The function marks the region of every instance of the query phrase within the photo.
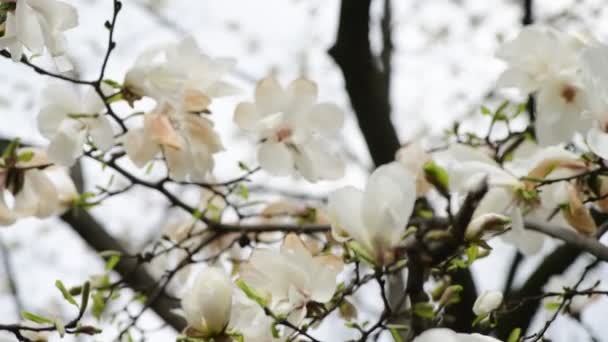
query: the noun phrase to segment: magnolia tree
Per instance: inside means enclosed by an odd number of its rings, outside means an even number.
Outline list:
[[[240,89],[225,78],[235,67],[234,59],[209,57],[191,36],[143,52],[125,75],[106,75],[116,43],[113,35],[120,23],[122,2],[112,0],[113,16],[106,22],[107,46],[97,77],[89,80],[68,75],[72,66],[65,54],[64,32],[78,25],[78,13],[70,3],[53,0],[1,0],[0,11],[0,55],[30,68],[49,83],[36,121],[41,134],[49,140],[47,146],[26,146],[17,138],[6,142],[1,159],[0,224],[9,226],[21,218],[60,216],[68,223],[90,230],[97,229],[86,210],[137,187],[162,195],[166,201],[186,214],[177,227],[136,253],[128,253],[100,235],[90,241],[107,261],[105,276],[94,276],[82,284],[55,283],[66,302],[74,305],[73,320],[65,321],[24,310],[21,322],[0,324],[0,329],[23,341],[38,341],[54,334],[97,335],[107,323],[118,327],[117,340],[145,339],[147,330],[139,324],[145,312],[154,312],[177,333],[177,341],[322,341],[315,328],[326,320],[352,328],[354,340],[435,341],[540,341],[560,314],[578,318],[592,300],[606,294],[592,272],[608,258],[608,248],[598,241],[607,228],[608,179],[608,46],[588,33],[571,33],[540,25],[528,26],[496,52],[506,66],[496,85],[530,96],[526,103],[505,102],[493,109],[482,107],[479,116],[487,118],[484,133],[463,130],[457,122],[436,147],[415,140],[395,149],[393,134],[369,132],[365,118],[378,118],[371,130],[381,130],[387,105],[377,99],[388,87],[389,58],[378,56],[385,69],[372,64],[367,25],[349,18],[369,14],[369,1],[343,2],[338,41],[330,52],[344,73],[347,89],[377,166],[363,187],[336,187],[325,200],[297,202],[292,198],[267,203],[249,194],[260,172],[276,177],[298,177],[310,182],[339,180],[345,173],[345,161],[332,143],[344,125],[346,111],[333,103],[319,101],[316,82],[302,77],[282,85],[273,75],[262,79],[251,89]],[[469,266],[493,253],[489,242],[498,238],[518,248],[518,259],[539,253],[547,243],[557,247],[520,288],[512,288],[512,273],[505,293],[498,289],[477,294]],[[227,180],[214,172],[214,158],[225,151],[222,132],[213,126],[216,115],[232,115],[235,126],[247,133],[257,150],[257,165],[239,164],[242,175]],[[69,174],[82,158],[97,162],[127,185],[97,184],[96,191],[82,191]],[[382,305],[382,311],[362,319],[352,297],[364,289]],[[243,99],[231,113],[213,113],[211,104],[222,96]],[[562,276],[562,272],[583,253],[592,261],[575,277]],[[172,260],[157,277],[148,274],[146,266],[167,257]],[[50,54],[57,67],[51,70],[37,66],[33,56]],[[527,329],[537,310],[549,313],[540,330]],[[201,192],[197,202],[181,196],[183,187]],[[151,110],[141,104],[145,102],[154,104]]]

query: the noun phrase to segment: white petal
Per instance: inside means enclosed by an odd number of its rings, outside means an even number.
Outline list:
[[[48,217],[54,213],[58,204],[58,196],[56,188],[43,171],[36,169],[31,169],[26,172],[23,186],[19,193],[16,194],[15,198],[14,211],[21,216],[35,216],[41,218]]]
[[[256,128],[259,121],[261,119],[257,111],[256,105],[252,103],[248,102],[239,103],[235,110],[234,119],[235,124],[240,128],[246,130],[253,130]]]
[[[525,255],[529,256],[537,254],[543,247],[545,238],[542,234],[526,229],[524,223],[524,218],[520,209],[516,207],[511,209],[509,213],[511,218],[511,230],[500,236],[503,241],[513,244],[519,251]]]
[[[46,0],[28,0],[28,3],[38,12],[43,15],[51,31],[64,31],[77,26],[78,24],[78,12],[74,7],[62,1]]]
[[[306,144],[298,146],[298,151],[294,154],[296,167],[301,175],[310,182],[315,182],[321,180],[335,180],[344,176],[345,165],[343,161],[337,154],[332,152],[328,146],[324,146],[320,141],[312,141]]]
[[[93,89],[89,89],[85,94],[82,103],[82,112],[88,114],[98,114],[105,106],[103,101],[97,92]]]
[[[602,158],[608,160],[608,133],[601,130],[596,127],[592,127],[587,134],[587,138],[586,140],[590,150],[597,155]]]
[[[206,336],[213,336],[222,332],[227,325],[231,315],[232,299],[232,284],[229,278],[222,270],[215,268],[207,268],[201,272],[195,279],[194,284],[187,290],[182,299],[181,304],[188,322],[190,326],[198,330]]]
[[[416,197],[416,186],[415,177],[397,162],[393,162],[382,166],[375,170],[370,177],[366,186],[363,201],[363,220],[372,237],[375,242],[383,244],[384,248],[391,247],[398,242],[399,237],[404,231],[406,225],[413,210]]]
[[[314,258],[313,262],[317,264],[318,266],[316,270],[312,284],[311,295],[311,300],[322,303],[328,302],[334,295],[337,285],[336,278],[343,268],[342,260],[334,255],[318,256]]]
[[[126,153],[135,165],[140,168],[145,166],[147,162],[153,159],[154,157],[160,150],[157,144],[152,142],[145,134],[143,128],[136,129],[133,129],[128,131],[122,139]]]
[[[288,106],[290,111],[295,113],[306,110],[312,106],[316,102],[318,90],[317,85],[313,82],[309,80],[302,78],[298,78],[290,83],[286,90],[287,98],[289,102]]]
[[[502,292],[498,291],[485,291],[477,298],[473,306],[473,312],[477,315],[481,315],[489,313],[497,309],[501,305],[503,300],[503,296]]]
[[[363,192],[351,186],[348,186],[332,192],[328,197],[328,213],[332,226],[332,236],[338,241],[343,242],[349,237],[354,239],[363,244],[367,244],[371,248],[369,241],[369,235],[362,221],[361,213],[363,204]]]
[[[71,113],[78,113],[81,111],[80,104],[80,99],[74,88],[62,83],[54,83],[44,88],[43,93],[43,97],[47,103],[56,105],[64,110],[66,114]]]
[[[178,149],[166,146],[168,147],[163,147],[163,153],[166,160],[167,165],[169,169],[170,177],[177,181],[186,181],[189,173],[192,162],[191,158],[192,158],[188,148],[186,147]]]
[[[525,94],[530,93],[536,90],[539,85],[531,78],[529,74],[520,69],[515,68],[511,68],[504,71],[499,77],[496,83],[498,88],[515,88],[519,90]]]
[[[68,123],[64,124],[63,123],[58,132],[51,141],[47,149],[49,160],[63,166],[72,166],[78,157],[82,155],[82,151],[86,138],[86,131],[75,126],[75,124]]]
[[[293,173],[294,167],[294,162],[292,153],[284,143],[279,143],[270,141],[266,141],[260,145],[257,157],[259,163],[262,168],[269,173],[276,176],[287,176]]]
[[[44,40],[42,29],[36,13],[29,5],[27,1],[18,1],[17,4],[16,12],[17,37],[33,54],[40,54],[43,52]]]
[[[313,132],[317,132],[325,136],[332,136],[337,134],[342,128],[344,124],[344,114],[342,110],[334,104],[328,103],[322,103],[314,106],[302,116],[302,121],[300,124],[306,127]]]
[[[0,226],[4,226],[13,224],[15,222],[17,218],[14,212],[9,208],[8,207],[5,201],[4,192],[0,193]]]
[[[578,132],[582,133],[591,127],[591,120],[578,117],[562,117],[561,119],[553,123],[542,120],[537,120],[535,123],[535,130],[538,143],[542,146],[549,146],[572,141],[574,134]]]
[[[88,131],[92,141],[95,146],[102,151],[106,151],[110,149],[114,144],[114,134],[112,126],[109,120],[106,116],[102,116],[87,121]]]
[[[488,336],[476,333],[469,334],[461,333],[457,333],[457,342],[501,342],[501,341],[493,337]]]
[[[449,329],[445,328],[433,328],[425,331],[414,339],[413,342],[460,342],[455,332]]]
[[[50,139],[56,134],[63,120],[67,118],[67,114],[63,108],[59,106],[55,105],[46,105],[40,112],[37,118],[38,128],[43,136]]]
[[[258,82],[255,92],[255,102],[260,112],[264,114],[271,114],[283,111],[285,106],[285,93],[279,82],[273,77],[269,77]]]

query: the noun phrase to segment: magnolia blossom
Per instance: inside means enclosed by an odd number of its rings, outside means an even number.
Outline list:
[[[193,37],[187,37],[178,44],[159,48],[150,49],[139,56],[133,68],[128,71],[125,80],[125,96],[130,103],[144,96],[152,97],[159,102],[168,102],[173,106],[183,111],[199,113],[207,111],[212,99],[236,94],[240,91],[236,87],[221,79],[235,66],[235,60],[227,58],[212,58],[202,53]]]
[[[12,154],[0,160],[0,225],[10,225],[20,218],[25,217],[33,217],[44,218],[61,213],[69,207],[77,195],[75,187],[65,170],[50,167],[50,163],[43,150],[28,148],[16,149]],[[12,196],[12,207],[8,202]]]
[[[247,297],[242,291],[235,291],[233,298],[232,311],[229,326],[230,330],[237,332],[243,336],[245,342],[263,342],[280,341],[272,336],[272,327],[274,320],[266,314],[260,305]]]
[[[170,105],[166,103],[144,116],[144,127],[130,130],[123,138],[124,147],[127,154],[137,167],[142,167],[160,152],[164,155],[172,178],[179,181],[184,181],[188,179],[192,181],[203,181],[214,166],[213,154],[223,150],[223,146],[210,120],[197,114],[178,112]]]
[[[0,49],[8,48],[14,61],[18,61],[22,58],[25,48],[35,55],[41,55],[46,47],[53,57],[60,71],[66,71],[71,69],[71,65],[64,55],[65,40],[63,32],[78,26],[78,16],[75,8],[71,5],[62,1],[50,0],[3,0],[0,4],[9,5],[14,4],[14,9],[8,11],[4,25],[4,34],[0,29]]]
[[[88,136],[94,146],[103,151],[107,150],[114,145],[114,133],[109,119],[101,113],[105,103],[93,89],[88,90],[82,98],[74,90],[63,84],[56,84],[46,88],[43,95],[48,103],[41,110],[38,117],[38,127],[43,136],[50,140],[50,144],[47,149],[50,160],[55,163],[65,166],[71,166],[82,153],[83,146]]]
[[[425,331],[414,339],[413,342],[501,342],[498,339],[491,337],[475,333],[471,334],[457,333],[452,330],[445,328],[433,328]]]
[[[301,240],[294,234],[288,234],[279,251],[267,249],[256,249],[252,254],[248,263],[244,265],[240,273],[242,279],[250,286],[263,294],[269,303],[268,307],[275,313],[288,315],[288,320],[294,324],[299,324],[306,315],[306,306],[308,302],[314,302],[325,303],[331,299],[337,286],[336,277],[343,267],[342,262],[339,258],[331,254],[316,256],[312,256]]]
[[[325,179],[332,180],[342,177],[344,172],[344,165],[342,160],[332,152],[328,146],[326,139],[337,134],[344,124],[344,114],[338,107],[330,103],[317,103],[317,87],[315,83],[302,78],[292,81],[285,90],[274,77],[268,77],[258,83],[255,93],[255,103],[249,102],[240,103],[235,110],[234,121],[241,129],[255,133],[260,141],[257,157],[259,163],[262,168],[273,175],[282,176],[290,175],[296,170],[307,180],[314,182]]]
[[[416,197],[416,182],[415,177],[398,163],[394,162],[382,166],[375,170],[370,177],[364,191],[348,186],[331,193],[328,198],[328,213],[332,226],[332,234],[339,242],[351,238],[358,242],[378,262],[382,264],[390,262],[392,258],[392,251],[400,241],[413,210]]]
[[[572,191],[563,191],[572,185],[566,182],[559,182],[541,187],[539,195],[535,189],[536,181],[558,179],[564,176],[584,172],[586,165],[578,156],[559,147],[549,147],[541,149],[528,158],[507,163],[504,168],[482,153],[471,148],[456,145],[444,153],[444,159],[451,155],[454,161],[446,165],[450,176],[450,185],[455,192],[466,193],[486,177],[490,188],[472,215],[474,219],[490,213],[506,215],[510,220],[512,229],[501,235],[501,239],[513,244],[523,253],[527,255],[535,254],[542,248],[545,237],[539,233],[524,228],[524,218],[529,221],[545,222],[553,210],[566,204],[563,214],[553,218],[551,222],[561,225],[569,225],[580,231],[591,230],[588,219],[589,211],[582,203],[572,196]],[[568,211],[575,208],[573,212]]]
[[[589,113],[595,121],[595,126],[591,128],[587,134],[587,143],[591,151],[604,159],[608,159],[608,68],[608,60],[608,46],[599,43],[587,49],[582,55],[582,72],[585,85],[590,94],[589,99]]]
[[[232,283],[228,276],[222,270],[215,268],[207,268],[199,273],[191,287],[187,289],[182,298],[181,305],[190,329],[196,331],[190,331],[186,334],[201,337],[210,337],[217,336],[223,333],[229,322],[231,314],[233,292]]]
[[[416,175],[416,189],[417,195],[424,195],[427,191],[431,189],[431,186],[426,179],[424,173],[424,165],[428,162],[432,161],[431,155],[424,150],[420,144],[414,142],[401,147],[397,152],[395,157],[396,161],[400,162],[407,170]]]
[[[479,295],[475,302],[473,306],[473,312],[477,315],[484,315],[489,313],[499,308],[503,300],[503,296],[502,292],[498,291],[486,291]]]
[[[581,116],[587,105],[587,96],[580,77],[580,53],[588,43],[582,37],[566,34],[545,26],[536,25],[525,27],[514,40],[506,43],[498,50],[497,56],[508,64],[508,69],[499,77],[498,86],[504,88],[515,88],[524,94],[537,93],[537,119],[535,123],[537,138],[540,144],[547,145],[556,144],[571,139],[575,132],[584,133],[590,126],[591,122]]]

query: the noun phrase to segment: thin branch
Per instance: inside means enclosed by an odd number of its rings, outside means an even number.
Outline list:
[[[14,302],[14,306],[16,314],[16,317],[20,317],[20,314],[24,307],[20,297],[16,281],[15,273],[12,264],[10,252],[8,248],[0,236],[0,253],[2,258],[6,279]]]
[[[608,261],[608,247],[598,241],[597,239],[585,236],[573,230],[559,227],[549,226],[533,223],[526,223],[526,227],[531,230],[537,231],[556,238],[593,255],[599,259],[604,261]]]

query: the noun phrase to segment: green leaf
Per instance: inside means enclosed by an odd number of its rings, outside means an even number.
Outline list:
[[[7,159],[14,156],[18,147],[19,147],[20,143],[20,138],[15,138],[17,139],[12,140],[9,144],[3,151],[2,155],[2,159],[6,160]]]
[[[110,271],[113,270],[120,261],[121,260],[121,256],[116,254],[110,256],[105,265],[106,270]]]
[[[110,79],[106,79],[102,81],[105,85],[106,84],[115,89],[121,89],[122,87],[122,85],[118,82]]]
[[[249,189],[246,185],[240,183],[236,191],[236,194],[242,198],[246,200],[248,199],[250,194]]]
[[[280,336],[280,334],[277,327],[278,323],[277,324],[276,322],[271,325],[271,332],[273,337],[275,338],[279,338]]]
[[[521,328],[516,328],[512,330],[507,340],[507,342],[517,342],[520,340],[521,332]]]
[[[252,171],[251,170],[250,167],[245,164],[244,162],[240,161],[238,163],[238,167],[242,170],[248,172]]]
[[[23,318],[30,321],[41,324],[53,324],[52,320],[26,311],[22,311],[21,314],[22,318]]]
[[[35,154],[33,151],[27,151],[20,153],[18,156],[18,161],[21,162],[28,162],[32,160]]]
[[[550,301],[546,302],[543,305],[545,309],[552,311],[558,310],[561,306],[561,302],[557,302]]]
[[[434,186],[442,195],[447,196],[449,193],[449,177],[447,172],[443,168],[436,164],[432,161],[425,163],[423,168],[425,175],[426,180]]]
[[[466,249],[467,263],[468,266],[472,265],[472,264],[478,257],[479,249],[477,245],[473,244]]]
[[[148,297],[145,294],[141,293],[137,293],[134,299],[139,302],[141,303],[145,303],[146,302]]]
[[[248,298],[254,301],[263,307],[266,307],[268,300],[261,294],[253,288],[248,285],[244,280],[240,279],[236,280],[236,284],[244,293]]]
[[[476,317],[472,324],[472,326],[476,326],[477,325],[483,321],[487,318],[488,318],[489,314],[490,313],[485,313]]]
[[[82,311],[87,309],[89,299],[90,289],[90,284],[87,280],[87,282],[85,282],[82,288],[82,294],[80,308]]]
[[[389,327],[389,330],[394,341],[397,342],[403,342],[403,341],[398,330],[397,329],[393,327]]]
[[[433,319],[435,318],[435,314],[434,307],[431,303],[425,302],[421,302],[415,304],[413,309],[415,314],[420,317],[429,319]]]
[[[352,250],[357,258],[371,265],[376,265],[376,262],[374,257],[359,243],[355,241],[348,241],[347,245],[351,251]]]
[[[493,115],[492,111],[488,108],[484,106],[481,106],[481,114],[485,116],[491,116]]]
[[[70,292],[69,292],[61,281],[62,280],[56,280],[55,285],[60,291],[62,294],[65,300],[69,302],[71,304],[77,307],[79,307],[78,303],[76,301]]]
[[[103,295],[103,292],[99,291],[96,291],[91,297],[93,301],[93,304],[92,313],[95,318],[99,320],[106,306],[106,302]]]

